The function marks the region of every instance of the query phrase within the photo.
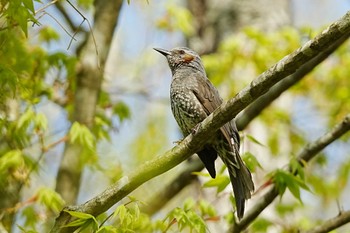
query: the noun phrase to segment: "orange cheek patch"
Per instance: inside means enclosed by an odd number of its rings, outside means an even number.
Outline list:
[[[195,57],[189,54],[185,54],[183,58],[185,62],[189,63],[190,62],[193,60],[194,60]]]

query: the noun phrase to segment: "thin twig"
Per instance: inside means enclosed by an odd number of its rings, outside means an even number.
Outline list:
[[[66,0],[71,7],[83,18],[83,20],[74,34],[74,36],[76,35],[79,29],[84,22],[85,21],[87,21],[90,33],[95,47],[95,51],[97,59],[97,67],[100,69],[99,55],[98,48],[95,38],[93,30],[89,20],[68,0]],[[70,48],[72,40],[71,40],[67,49],[68,50]]]
[[[69,50],[72,44],[74,38],[74,41],[75,39],[76,41],[75,36],[78,34],[79,30],[85,21],[86,19],[84,18],[83,20],[79,25],[72,36],[71,40],[70,40],[68,45],[67,50]]]
[[[49,13],[45,11],[36,19],[39,20],[41,18],[45,15],[47,15],[51,17],[65,32],[71,39],[71,40],[75,40],[75,41],[77,40],[73,37],[74,36],[70,34],[66,28],[65,30],[65,28],[54,16]]]
[[[44,6],[40,8],[36,11],[35,10],[35,14],[41,13],[40,12],[45,10],[46,9],[50,6],[56,3],[58,0],[54,0],[50,2]]]
[[[66,135],[64,136],[58,140],[50,144],[45,147],[42,147],[42,151],[44,152],[48,152],[47,151],[61,143],[68,141],[69,137]]]
[[[55,3],[55,6],[64,18],[70,27],[72,31],[76,31],[77,29],[77,28],[74,23],[70,16],[67,12],[64,7],[60,1],[58,1],[56,5]]]

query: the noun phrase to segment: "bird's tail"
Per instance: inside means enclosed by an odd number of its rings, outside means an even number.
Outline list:
[[[254,190],[254,185],[251,174],[247,167],[246,167],[237,151],[228,153],[230,154],[229,158],[223,159],[223,161],[227,167],[232,185],[236,203],[237,213],[238,218],[241,219],[244,214],[245,204],[245,200],[249,199],[251,198],[251,194]]]

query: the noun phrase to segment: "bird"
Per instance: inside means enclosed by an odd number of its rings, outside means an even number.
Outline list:
[[[196,52],[186,47],[179,47],[169,50],[158,48],[153,49],[165,56],[168,62],[172,75],[172,79],[170,87],[170,97],[171,109],[175,119],[185,137],[194,132],[199,123],[201,122],[222,104],[223,100],[220,96],[218,91],[207,77],[206,72],[200,57]],[[245,201],[251,198],[252,193],[254,190],[254,185],[251,173],[244,163],[239,154],[240,140],[239,134],[234,119],[221,126],[220,129],[197,154],[212,178],[216,178],[215,161],[218,155],[227,167],[235,198],[236,208],[236,213],[239,220],[244,217]]]

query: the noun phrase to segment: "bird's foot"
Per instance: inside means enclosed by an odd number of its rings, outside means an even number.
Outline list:
[[[199,122],[191,131],[192,135],[195,135],[199,129],[201,125],[200,124]]]

